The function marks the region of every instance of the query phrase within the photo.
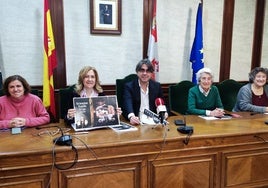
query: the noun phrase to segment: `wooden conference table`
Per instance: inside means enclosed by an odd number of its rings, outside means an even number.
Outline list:
[[[61,135],[52,136],[46,135],[37,136],[39,132],[44,130],[37,130],[33,128],[24,129],[21,134],[13,135],[9,132],[0,132],[0,187],[25,187],[80,188],[109,187],[124,188],[135,187],[168,188],[181,187],[185,188],[228,187],[268,187],[268,126],[263,122],[268,119],[268,115],[262,114],[251,115],[247,113],[242,113],[242,118],[235,118],[227,120],[206,120],[197,116],[186,116],[187,124],[194,127],[194,133],[190,137],[187,145],[183,142],[188,136],[177,133],[177,127],[173,123],[175,119],[183,119],[182,115],[169,117],[169,131],[164,127],[158,126],[153,129],[148,125],[138,126],[138,130],[124,133],[117,133],[110,129],[103,129],[91,131],[87,134],[74,135],[72,131],[73,144],[78,151],[78,161],[71,169],[61,170],[54,167],[52,153],[54,146],[52,139]],[[74,160],[74,152],[70,146],[55,146],[56,156],[56,164],[62,168],[72,164]],[[65,126],[61,124],[50,124],[51,126]]]

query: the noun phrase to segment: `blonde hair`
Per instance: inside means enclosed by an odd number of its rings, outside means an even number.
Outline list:
[[[80,94],[83,89],[84,89],[83,80],[86,76],[89,71],[92,70],[94,72],[96,80],[94,88],[98,93],[102,93],[103,91],[102,87],[101,87],[99,78],[97,70],[93,67],[89,66],[86,66],[82,68],[79,73],[78,80],[78,84],[77,82],[76,87],[75,89],[78,94]]]

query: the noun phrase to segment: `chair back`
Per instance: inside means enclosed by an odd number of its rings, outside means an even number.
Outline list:
[[[1,90],[3,86],[3,82],[2,73],[0,69],[0,88]]]
[[[170,85],[169,88],[169,102],[171,114],[172,113],[177,115],[182,114],[186,114],[188,106],[188,97],[189,89],[195,85],[194,83],[188,80],[185,80],[180,82],[175,85]]]
[[[238,82],[232,79],[228,79],[216,84],[217,89],[218,88],[221,99],[225,110],[229,111],[233,111],[232,110],[236,102],[237,96],[237,94],[240,89],[244,84]]]
[[[70,86],[66,88],[60,88],[59,91],[59,96],[60,108],[59,112],[60,110],[60,119],[64,119],[67,114],[67,113],[69,106],[69,101],[71,100],[70,97],[72,97],[72,94],[74,90],[75,86],[76,85],[71,85],[73,86]]]
[[[116,79],[116,94],[118,102],[118,106],[121,107],[122,107],[123,103],[123,91],[125,83],[126,83],[133,80],[137,78],[137,75],[135,74],[131,74],[122,79]]]

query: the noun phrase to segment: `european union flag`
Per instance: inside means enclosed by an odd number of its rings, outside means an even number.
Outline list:
[[[190,62],[192,62],[192,72],[193,70],[192,82],[196,84],[197,82],[196,78],[196,74],[198,71],[199,70],[204,67],[203,50],[203,38],[202,19],[202,3],[199,3],[198,10],[197,9],[196,23],[195,36],[191,52],[190,58]]]

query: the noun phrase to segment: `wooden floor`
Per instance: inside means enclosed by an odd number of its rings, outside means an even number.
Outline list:
[[[52,139],[60,136],[60,134],[53,136],[47,134],[37,135],[47,129],[37,130],[33,128],[24,129],[21,134],[13,135],[8,131],[0,133],[0,187],[31,188],[49,187],[56,188],[93,188],[105,187],[112,188],[139,188],[170,188],[178,187],[185,188],[213,188],[228,187],[232,188],[245,187],[268,187],[268,126],[263,122],[268,119],[268,115],[253,115],[242,113],[242,118],[206,120],[197,116],[186,116],[186,123],[194,127],[194,134],[188,137],[177,132],[177,127],[173,123],[175,119],[183,119],[183,116],[174,116],[169,118],[169,132],[166,127],[158,126],[154,128],[148,125],[138,126],[138,130],[124,133],[117,133],[110,129],[104,129],[91,131],[87,134],[76,135],[71,131],[72,138],[74,147],[78,150],[78,161],[72,168],[64,170],[57,169],[53,164],[53,155],[54,161],[59,168],[66,168],[72,164],[75,157],[75,153],[70,146],[54,146]],[[65,126],[61,124],[49,124],[54,126]],[[56,155],[52,154],[55,148]],[[54,127],[50,131],[58,129]],[[187,145],[183,142],[189,141]]]

